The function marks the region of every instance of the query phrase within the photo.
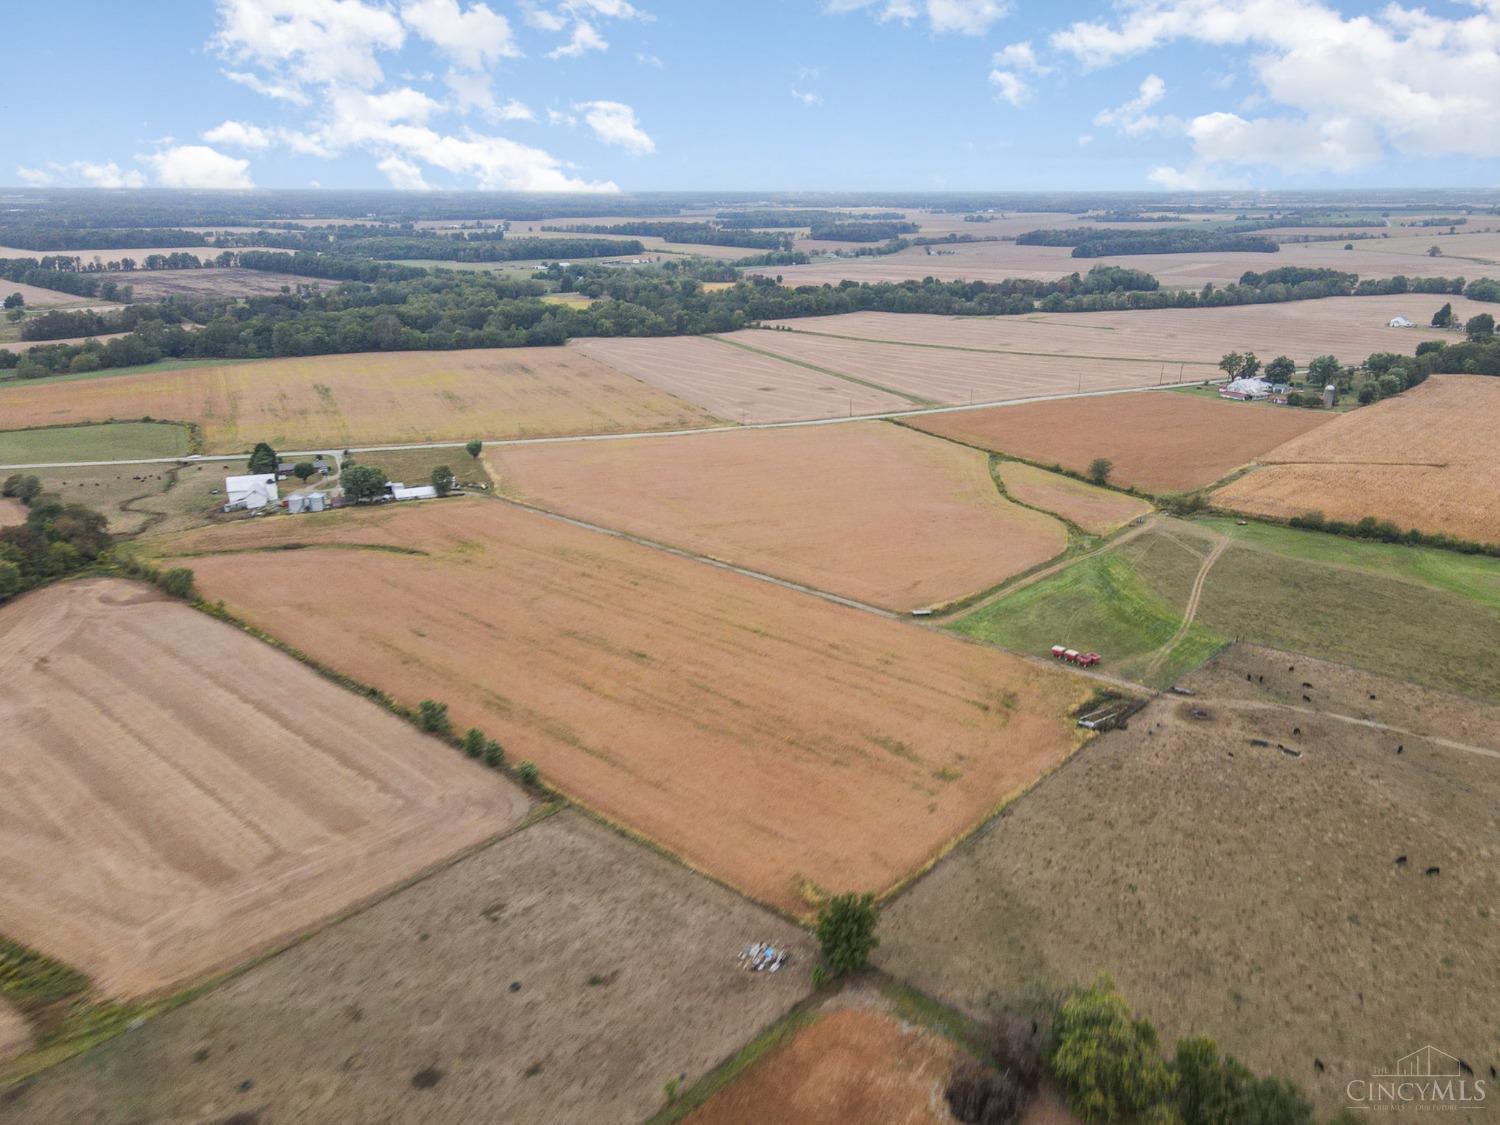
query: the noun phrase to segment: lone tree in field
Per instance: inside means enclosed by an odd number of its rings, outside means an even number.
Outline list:
[[[20,309],[24,307],[24,296],[19,292],[14,292],[4,298],[3,305],[4,309],[8,310],[15,309]]]
[[[867,964],[870,954],[880,944],[875,932],[879,915],[873,894],[849,892],[828,900],[818,912],[816,932],[825,959],[835,975],[859,970]]]
[[[1087,474],[1090,480],[1097,485],[1103,485],[1107,482],[1113,468],[1112,460],[1100,457],[1093,460],[1088,467]]]
[[[293,474],[301,481],[305,482],[313,476],[316,470],[312,462],[306,461],[302,461],[295,464],[293,468]]]
[[[447,496],[455,485],[455,476],[453,472],[447,465],[435,467],[431,474],[431,483],[439,496]]]
[[[1454,315],[1451,302],[1445,304],[1434,315],[1431,321],[1432,327],[1447,328],[1452,326],[1454,319]]]
[[[472,439],[466,443],[465,448],[468,453],[473,459],[477,459],[483,447],[483,442],[479,439]]]
[[[1465,329],[1467,336],[1470,341],[1490,340],[1494,335],[1495,325],[1494,317],[1487,313],[1481,313],[1471,318],[1466,322]]]
[[[346,498],[357,503],[377,499],[383,495],[387,482],[386,476],[380,469],[370,466],[352,466],[344,469],[341,480]]]
[[[260,442],[255,445],[249,458],[248,469],[249,473],[276,473],[279,462],[277,455],[270,445],[264,442]]]

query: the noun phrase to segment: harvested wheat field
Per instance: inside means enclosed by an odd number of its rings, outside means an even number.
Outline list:
[[[796,1122],[800,1125],[938,1125],[955,1121],[942,1094],[959,1052],[953,1044],[932,1031],[899,1020],[872,1001],[830,1005],[687,1118],[688,1125],[738,1125],[749,1122]]]
[[[1080,473],[1098,456],[1113,461],[1111,481],[1156,492],[1194,489],[1212,483],[1277,446],[1330,420],[1328,414],[1217,400],[1164,391],[1019,404],[991,409],[930,414],[906,419],[905,423],[927,432],[1045,464],[1055,464]]]
[[[1234,647],[1183,681],[1197,697],[1160,696],[1123,729],[1103,736],[955,852],[883,913],[879,964],[912,984],[979,1016],[997,995],[1086,981],[1108,970],[1136,1011],[1154,1021],[1166,1043],[1189,1034],[1207,1035],[1256,1070],[1304,1085],[1326,1115],[1340,1106],[1347,1082],[1387,1070],[1396,1058],[1429,1042],[1471,1063],[1477,1075],[1500,1063],[1500,982],[1491,970],[1500,876],[1494,857],[1495,810],[1500,800],[1500,709],[1274,650]],[[1400,724],[1398,731],[1362,725],[1365,720]]]
[[[101,311],[120,307],[118,304],[91,297],[29,285],[23,283],[0,279],[0,298],[7,297],[14,293],[20,293],[27,309],[69,308],[74,309],[95,308]],[[6,254],[0,247],[0,259],[11,255]]]
[[[244,451],[260,440],[291,449],[342,445],[522,437],[696,427],[714,422],[704,411],[598,363],[570,348],[518,348],[510,349],[376,353],[266,360],[243,364],[190,368],[0,389],[0,406],[9,426],[20,427],[148,416],[201,424],[206,453]]]
[[[1087,694],[1086,683],[1063,672],[491,500],[459,499],[420,506],[243,522],[164,539],[158,550],[190,552],[201,591],[304,652],[409,704],[428,697],[449,702],[457,729],[476,725],[503,743],[512,760],[532,759],[550,783],[758,899],[801,911],[822,891],[890,889],[1012,795],[1067,757],[1079,737],[1065,714]],[[252,550],[291,541],[307,546],[295,552]],[[338,572],[337,583],[308,579]]]
[[[234,963],[507,827],[526,811],[521,791],[247,634],[134,583],[98,578],[45,588],[0,609],[0,728],[8,732],[0,758],[0,933],[89,973],[109,995],[135,996],[165,989]]]
[[[660,1107],[668,1079],[695,1080],[805,996],[816,945],[799,928],[570,810],[523,829],[338,923],[197,998],[42,1074],[0,1100],[0,1123],[132,1125],[141,1122],[489,1122],[638,1122]],[[792,960],[776,974],[743,972],[734,958],[753,939],[789,949]]]
[[[881,421],[834,426],[750,431],[556,446],[493,447],[484,455],[503,492],[522,501],[880,606],[905,610],[950,601],[1018,574],[1066,549],[1068,534],[1060,522],[1005,500],[990,478],[986,454]]]
[[[806,333],[746,329],[722,338],[791,362],[811,365],[877,385],[908,400],[908,407],[994,402],[1090,391],[1156,386],[1163,377],[1159,364],[1071,357],[1044,357],[911,346],[835,338]],[[1167,381],[1175,381],[1174,373],[1167,372]]]
[[[1370,515],[1399,525],[1489,543],[1500,543],[1500,479],[1494,471],[1494,436],[1500,425],[1500,377],[1441,374],[1400,395],[1341,416],[1309,434],[1291,440],[1258,457],[1263,466],[1213,494],[1219,506],[1283,519],[1317,510],[1332,519],[1356,521]]]
[[[1455,340],[1455,334],[1434,329],[1390,329],[1387,321],[1404,307],[1414,319],[1431,304],[1420,324],[1448,300],[1459,322],[1490,307],[1479,302],[1436,295],[1406,295],[1401,298],[1350,297],[1216,308],[1084,313],[1039,313],[1021,316],[960,317],[920,314],[865,312],[773,322],[791,330],[791,339],[812,335],[862,342],[888,342],[908,345],[932,363],[981,359],[987,352],[1045,363],[1064,358],[1138,362],[1146,384],[1224,378],[1217,364],[1227,351],[1252,351],[1264,361],[1285,353],[1302,367],[1317,355],[1332,354],[1347,363],[1360,363],[1372,353],[1386,351],[1410,354],[1422,339]],[[773,349],[787,333],[745,335],[748,343]]]
[[[911,398],[787,362],[706,337],[679,337],[641,340],[622,338],[580,340],[569,348],[698,406],[717,416],[740,424],[868,414],[913,408],[917,403]]]
[[[1090,534],[1105,535],[1128,522],[1153,510],[1153,506],[1147,501],[1099,487],[1020,462],[1008,461],[1000,464],[998,469],[1008,495],[1019,503],[1054,513],[1074,523]]]

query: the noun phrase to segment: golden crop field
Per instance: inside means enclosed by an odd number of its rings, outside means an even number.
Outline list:
[[[566,348],[505,349],[369,353],[257,361],[252,363],[106,376],[58,383],[14,384],[0,389],[0,412],[13,427],[48,425],[147,416],[200,424],[207,453],[243,451],[261,440],[286,448],[519,437],[697,427],[715,422],[707,412]]]

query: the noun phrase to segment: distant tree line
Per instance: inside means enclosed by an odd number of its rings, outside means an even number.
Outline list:
[[[768,250],[791,250],[793,240],[790,235],[721,226],[714,223],[634,221],[610,225],[590,224],[541,227],[542,231],[576,234],[607,234],[658,237],[670,242],[690,244],[718,245]]]
[[[885,220],[873,221],[829,221],[811,225],[809,238],[816,240],[863,242],[874,242],[893,239],[902,235],[918,233],[920,227],[915,223],[907,221]]]
[[[1158,230],[1101,230],[1094,227],[1036,230],[1017,236],[1017,244],[1062,247],[1073,247],[1072,256],[1083,258],[1139,254],[1162,254],[1208,252],[1250,252],[1277,253],[1280,245],[1272,239],[1239,232],[1230,225],[1211,227],[1208,223],[1194,226],[1170,227]]]
[[[144,228],[108,228],[74,229],[34,226],[10,226],[3,229],[3,244],[13,248],[42,251],[53,251],[166,247],[193,247],[210,245],[208,238],[199,232],[176,229]]]
[[[822,209],[755,209],[739,211],[720,211],[715,216],[715,223],[726,228],[779,228],[808,227],[842,221],[853,222],[901,221],[907,218],[903,212],[887,211],[860,213],[841,212]]]

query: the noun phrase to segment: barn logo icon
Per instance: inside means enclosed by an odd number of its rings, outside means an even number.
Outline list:
[[[1428,1044],[1397,1059],[1391,1069],[1373,1072],[1369,1079],[1357,1079],[1348,1083],[1346,1090],[1350,1108],[1363,1110],[1397,1112],[1436,1112],[1477,1111],[1489,1108],[1490,1083],[1486,1079],[1476,1078],[1473,1069],[1467,1062]]]

